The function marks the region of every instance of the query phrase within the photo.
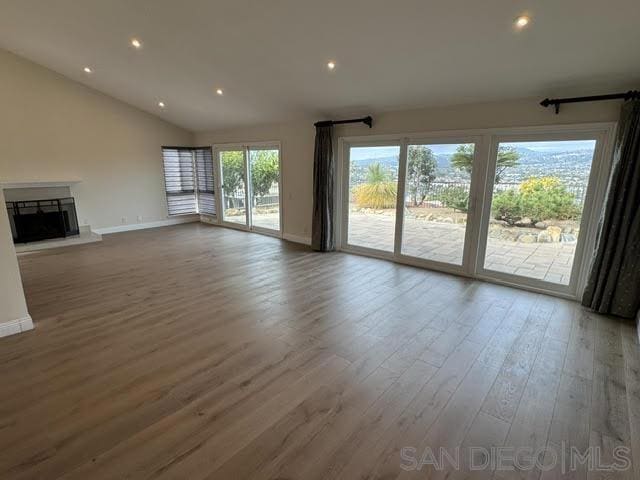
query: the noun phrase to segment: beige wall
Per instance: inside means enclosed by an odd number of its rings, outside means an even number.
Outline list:
[[[374,128],[370,129],[362,125],[336,127],[335,137],[345,136],[424,132],[430,131],[578,123],[616,121],[620,105],[616,102],[605,102],[563,106],[560,116],[554,114],[552,109],[544,109],[538,105],[539,99],[533,98],[515,101],[436,108],[374,114]],[[276,140],[282,141],[283,211],[284,234],[306,237],[310,236],[312,208],[312,187],[314,136],[313,119],[286,124],[197,133],[196,140],[199,145],[222,143]]]
[[[68,79],[51,71],[0,49],[0,181],[65,180],[80,179],[81,183],[73,186],[73,193],[76,198],[79,222],[99,228],[149,222],[166,219],[166,211],[160,149],[161,145],[189,145],[193,140],[193,134],[158,118]]]
[[[8,219],[7,214],[0,214],[0,335],[3,335],[3,323],[24,319],[28,314],[17,261]],[[0,194],[0,212],[6,212],[6,208],[4,198]]]

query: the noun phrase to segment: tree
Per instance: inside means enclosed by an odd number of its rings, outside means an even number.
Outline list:
[[[222,177],[224,193],[226,197],[232,197],[233,206],[235,207],[236,199],[238,192],[245,187],[245,176],[243,156],[243,151],[226,151],[221,153],[221,158],[223,174]]]
[[[496,167],[495,183],[500,183],[502,175],[506,169],[517,166],[520,159],[520,155],[514,147],[508,147],[500,146],[498,150],[498,155]],[[458,147],[451,159],[451,163],[456,169],[465,171],[471,175],[474,153],[474,144],[463,144]]]
[[[266,195],[270,192],[272,185],[278,181],[279,175],[279,169],[278,152],[275,150],[256,150],[251,152],[251,175],[252,193],[254,198],[259,196],[261,197]]]
[[[436,177],[436,169],[437,165],[435,157],[432,151],[428,148],[424,146],[411,146],[408,150],[407,175],[407,187],[414,206],[422,205],[428,193],[430,185]]]

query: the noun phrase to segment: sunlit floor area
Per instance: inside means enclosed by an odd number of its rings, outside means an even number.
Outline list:
[[[567,285],[569,282],[576,243],[526,243],[490,238],[487,249],[485,269],[518,275]],[[404,220],[404,227],[402,253],[407,255],[461,266],[466,224],[462,224],[434,222],[408,216]],[[349,244],[387,251],[393,251],[395,215],[391,214],[349,212]]]
[[[574,302],[341,252],[324,255],[275,238],[202,224],[185,225],[105,235],[102,242],[19,257],[30,311],[37,327],[32,332],[0,339],[0,479],[244,479],[469,478],[470,466],[464,459],[471,448],[511,447],[562,453],[560,449],[600,447],[604,459],[611,459],[614,447],[630,447],[629,459],[640,462],[640,354],[634,324],[588,313]],[[461,449],[461,464],[437,472],[413,463],[428,448]],[[562,478],[562,464],[544,459],[551,468],[495,472],[495,478]],[[472,474],[492,479],[493,466]],[[615,478],[638,478],[628,468]],[[572,478],[588,478],[583,464]]]

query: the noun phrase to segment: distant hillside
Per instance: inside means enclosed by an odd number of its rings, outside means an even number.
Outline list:
[[[586,184],[591,166],[593,150],[580,150],[560,152],[543,152],[521,147],[516,147],[516,151],[520,154],[519,165],[515,167],[507,169],[502,176],[503,182],[519,182],[528,177],[550,175],[559,177],[567,184]],[[464,173],[453,168],[450,163],[453,154],[434,154],[437,164],[437,180],[442,181],[463,181]],[[398,157],[393,155],[370,158],[361,158],[352,160],[352,169],[364,171],[370,164],[379,163],[391,172],[397,172],[398,166]]]

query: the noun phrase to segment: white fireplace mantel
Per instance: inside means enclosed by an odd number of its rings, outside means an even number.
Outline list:
[[[68,179],[66,180],[39,180],[17,181],[4,181],[0,182],[0,189],[29,188],[65,187],[70,187],[81,182],[79,179]]]

